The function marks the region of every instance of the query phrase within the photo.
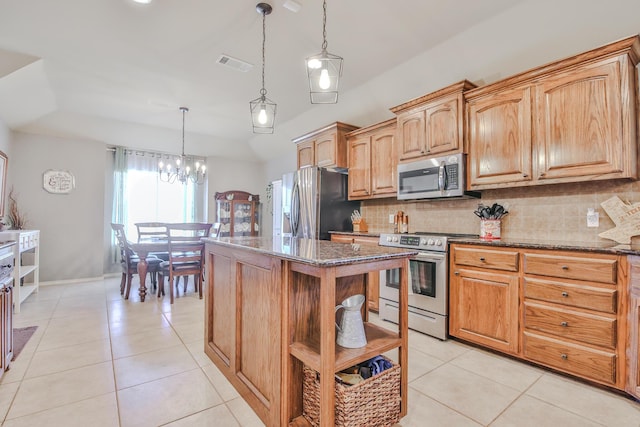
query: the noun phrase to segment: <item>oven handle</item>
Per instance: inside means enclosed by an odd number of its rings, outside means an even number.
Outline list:
[[[419,252],[414,256],[414,260],[415,259],[419,258],[425,260],[438,261],[442,261],[446,259],[446,254],[442,253],[442,254],[429,253],[423,252]]]

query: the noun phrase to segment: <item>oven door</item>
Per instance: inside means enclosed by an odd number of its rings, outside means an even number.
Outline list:
[[[436,314],[447,315],[447,306],[448,302],[447,291],[447,257],[445,253],[425,252],[420,252],[410,260],[408,305],[412,307],[416,307]],[[398,302],[399,278],[399,269],[393,269],[380,271],[380,297],[391,301]]]

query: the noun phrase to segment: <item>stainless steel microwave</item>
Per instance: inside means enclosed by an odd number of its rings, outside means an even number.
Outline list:
[[[466,156],[462,154],[454,154],[449,156],[437,157],[406,163],[398,164],[398,188],[397,199],[402,200],[480,197],[480,193],[466,191]]]

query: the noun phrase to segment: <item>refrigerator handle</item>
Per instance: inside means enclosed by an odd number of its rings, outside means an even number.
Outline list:
[[[293,185],[292,193],[291,208],[291,216],[292,236],[297,236],[298,232],[299,223],[300,215],[300,202],[299,187],[297,181]]]

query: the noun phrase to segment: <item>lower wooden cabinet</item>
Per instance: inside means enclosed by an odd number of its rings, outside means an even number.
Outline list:
[[[368,307],[370,311],[379,312],[379,272],[374,272],[367,275],[367,297]],[[374,236],[363,236],[340,234],[331,234],[331,241],[345,243],[368,244],[378,245],[379,238]]]
[[[628,364],[629,368],[627,378],[626,391],[640,400],[640,256],[629,256],[629,263],[630,277],[629,286],[629,313],[627,356],[629,359]]]
[[[631,265],[631,279],[637,273],[637,288],[631,290],[631,298],[627,298],[626,286],[629,267],[625,256],[586,252],[511,248],[493,246],[453,244],[450,253],[450,331],[451,335],[573,375],[640,396],[640,378],[638,360],[640,333],[640,256]],[[627,300],[631,301],[628,317]]]
[[[454,246],[450,253],[452,264],[450,279],[450,317],[449,330],[451,335],[510,354],[518,354],[518,275],[491,268],[474,269],[471,265],[475,264],[475,259],[483,263],[492,256],[498,258],[513,258],[514,250],[485,251],[477,248],[466,248]]]

